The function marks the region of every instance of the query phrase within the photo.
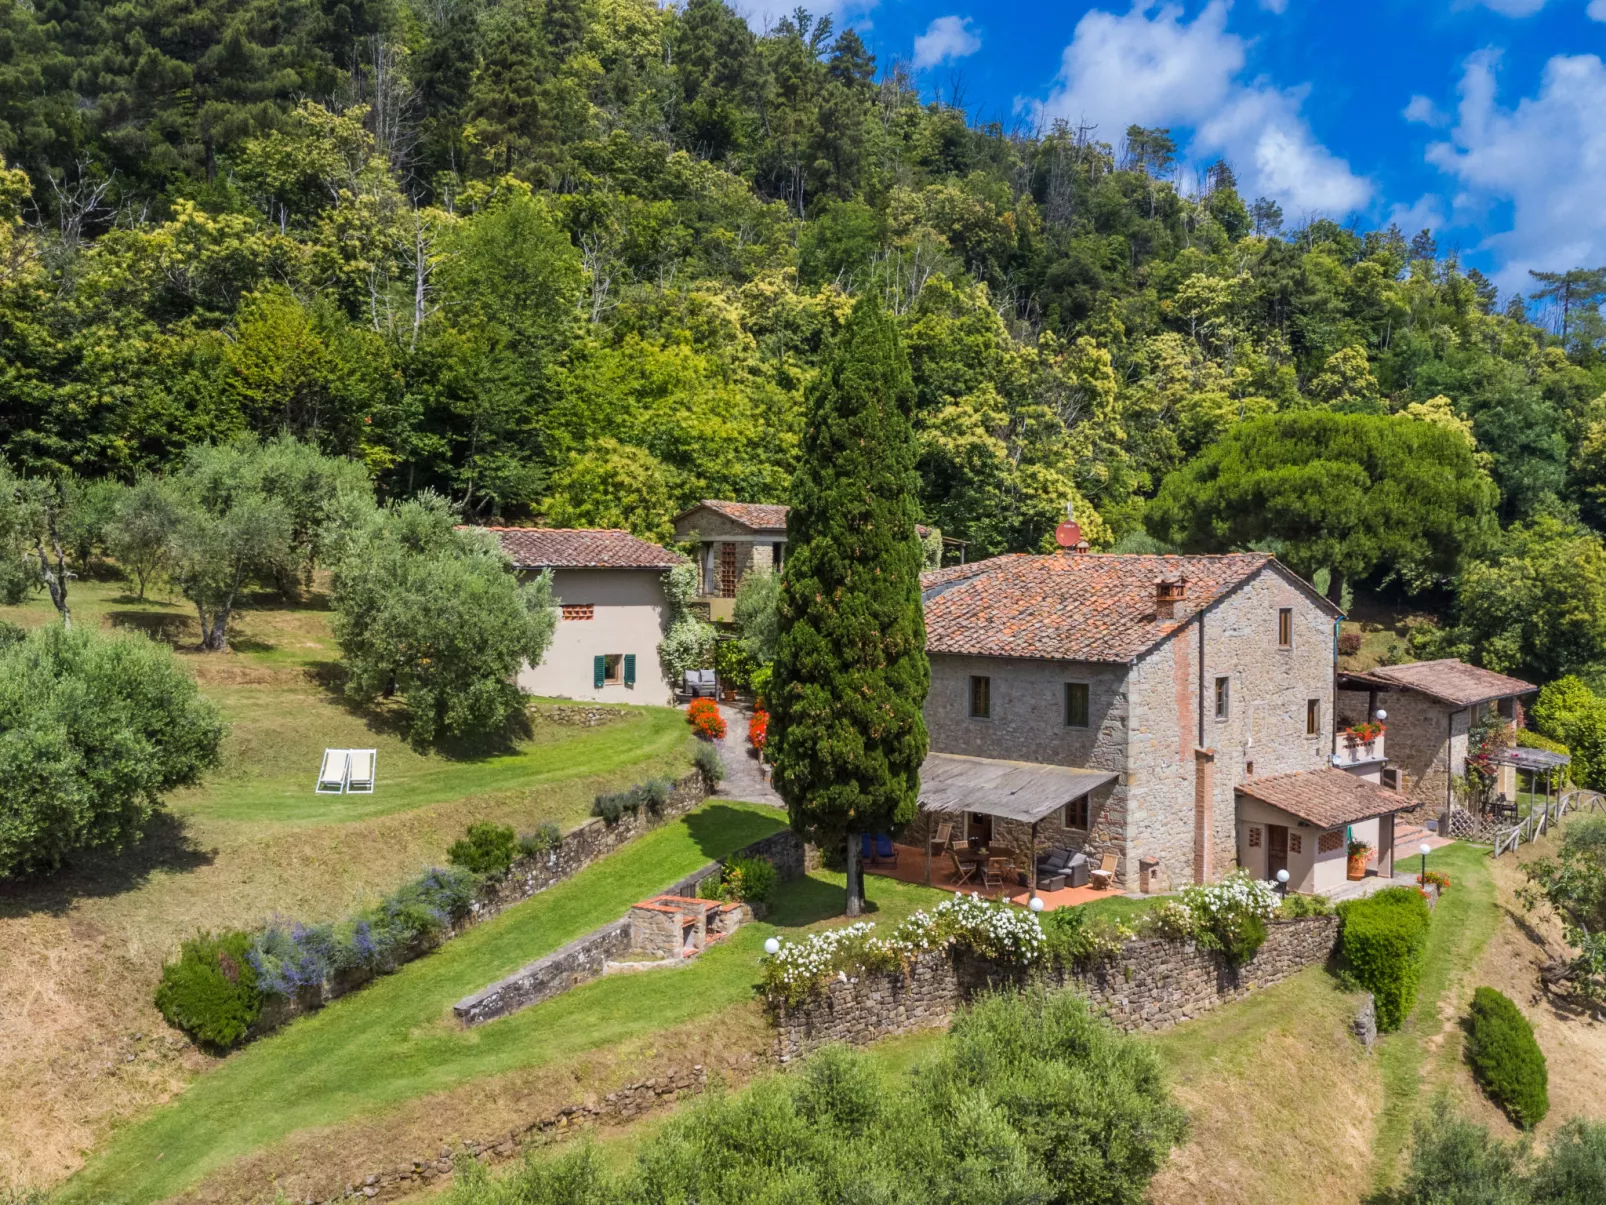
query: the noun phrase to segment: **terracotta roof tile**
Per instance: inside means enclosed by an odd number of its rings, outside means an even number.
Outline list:
[[[722,500],[703,500],[699,505],[710,509],[738,523],[757,531],[785,531],[789,507],[781,504],[746,503]]]
[[[489,527],[478,529],[494,533],[513,563],[520,568],[618,568],[666,570],[684,561],[683,557],[656,544],[637,538],[626,531],[613,529],[569,529]]]
[[[1538,689],[1536,685],[1453,659],[1436,660],[1378,667],[1364,673],[1350,673],[1344,677],[1365,683],[1375,679],[1382,685],[1408,688],[1459,708],[1532,692]]]
[[[1339,769],[1328,767],[1319,769],[1251,780],[1238,784],[1236,791],[1323,828],[1332,828],[1418,806],[1418,801]]]
[[[928,652],[947,654],[1128,663],[1185,625],[1194,615],[1275,562],[1268,554],[1247,553],[1212,556],[1171,556],[1102,554],[1009,555],[923,574]],[[1186,578],[1186,592],[1170,619],[1156,618],[1156,581]],[[1312,592],[1322,607],[1333,609]]]

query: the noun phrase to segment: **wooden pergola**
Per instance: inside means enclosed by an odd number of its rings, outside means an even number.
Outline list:
[[[934,815],[979,814],[1030,825],[1032,843],[1029,852],[1031,894],[1036,896],[1038,824],[1071,802],[1119,778],[1117,772],[958,755],[933,753],[922,764],[919,808]],[[925,843],[925,882],[932,883],[932,842],[928,833]]]

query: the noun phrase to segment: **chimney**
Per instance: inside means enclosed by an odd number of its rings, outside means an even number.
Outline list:
[[[1160,578],[1155,580],[1155,611],[1156,619],[1175,619],[1177,603],[1186,598],[1186,577],[1180,577],[1174,579]]]

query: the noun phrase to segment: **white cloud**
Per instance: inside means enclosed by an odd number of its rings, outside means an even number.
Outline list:
[[[1527,288],[1527,269],[1552,270],[1606,263],[1606,209],[1599,201],[1606,192],[1606,127],[1598,118],[1606,108],[1606,67],[1597,55],[1555,56],[1546,63],[1536,96],[1521,98],[1513,109],[1502,107],[1497,100],[1498,54],[1483,51],[1465,62],[1456,123],[1447,141],[1431,145],[1426,158],[1457,183],[1453,217],[1458,222],[1484,226],[1492,214],[1510,215],[1504,229],[1486,236],[1484,244],[1501,262],[1500,282],[1508,288]]]
[[[1408,238],[1423,229],[1436,231],[1442,229],[1448,224],[1442,198],[1428,193],[1409,206],[1397,204],[1391,208],[1386,224],[1395,224]]]
[[[1418,94],[1413,96],[1402,112],[1402,116],[1408,121],[1437,127],[1448,124],[1450,118],[1442,112],[1431,98]]]
[[[1288,0],[1259,0],[1261,9],[1280,15],[1286,11]]]
[[[1503,15],[1517,18],[1531,16],[1544,8],[1548,0],[1475,0],[1481,5]]]
[[[1229,0],[1211,0],[1190,24],[1179,5],[1138,0],[1124,16],[1095,10],[1082,17],[1064,54],[1056,86],[1047,98],[1030,106],[1040,118],[1095,123],[1099,139],[1117,143],[1129,124],[1191,128],[1195,133],[1188,152],[1197,157],[1224,157],[1231,162],[1246,196],[1270,195],[1293,216],[1318,211],[1336,216],[1366,205],[1373,187],[1317,141],[1300,112],[1306,89],[1281,89],[1263,80],[1244,81],[1246,42],[1226,30]]]
[[[1589,18],[1598,22],[1606,22],[1606,0],[1591,0],[1586,11]]]
[[[915,37],[913,65],[916,69],[924,69],[971,55],[981,50],[982,40],[971,30],[971,18],[951,15],[935,18],[924,33]]]

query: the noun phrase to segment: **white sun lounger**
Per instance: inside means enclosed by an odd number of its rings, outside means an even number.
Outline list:
[[[351,751],[344,749],[326,749],[316,787],[316,793],[337,794],[342,793],[346,790]]]
[[[373,793],[374,787],[377,751],[373,749],[356,749],[350,751],[349,768],[346,788],[348,793]]]

